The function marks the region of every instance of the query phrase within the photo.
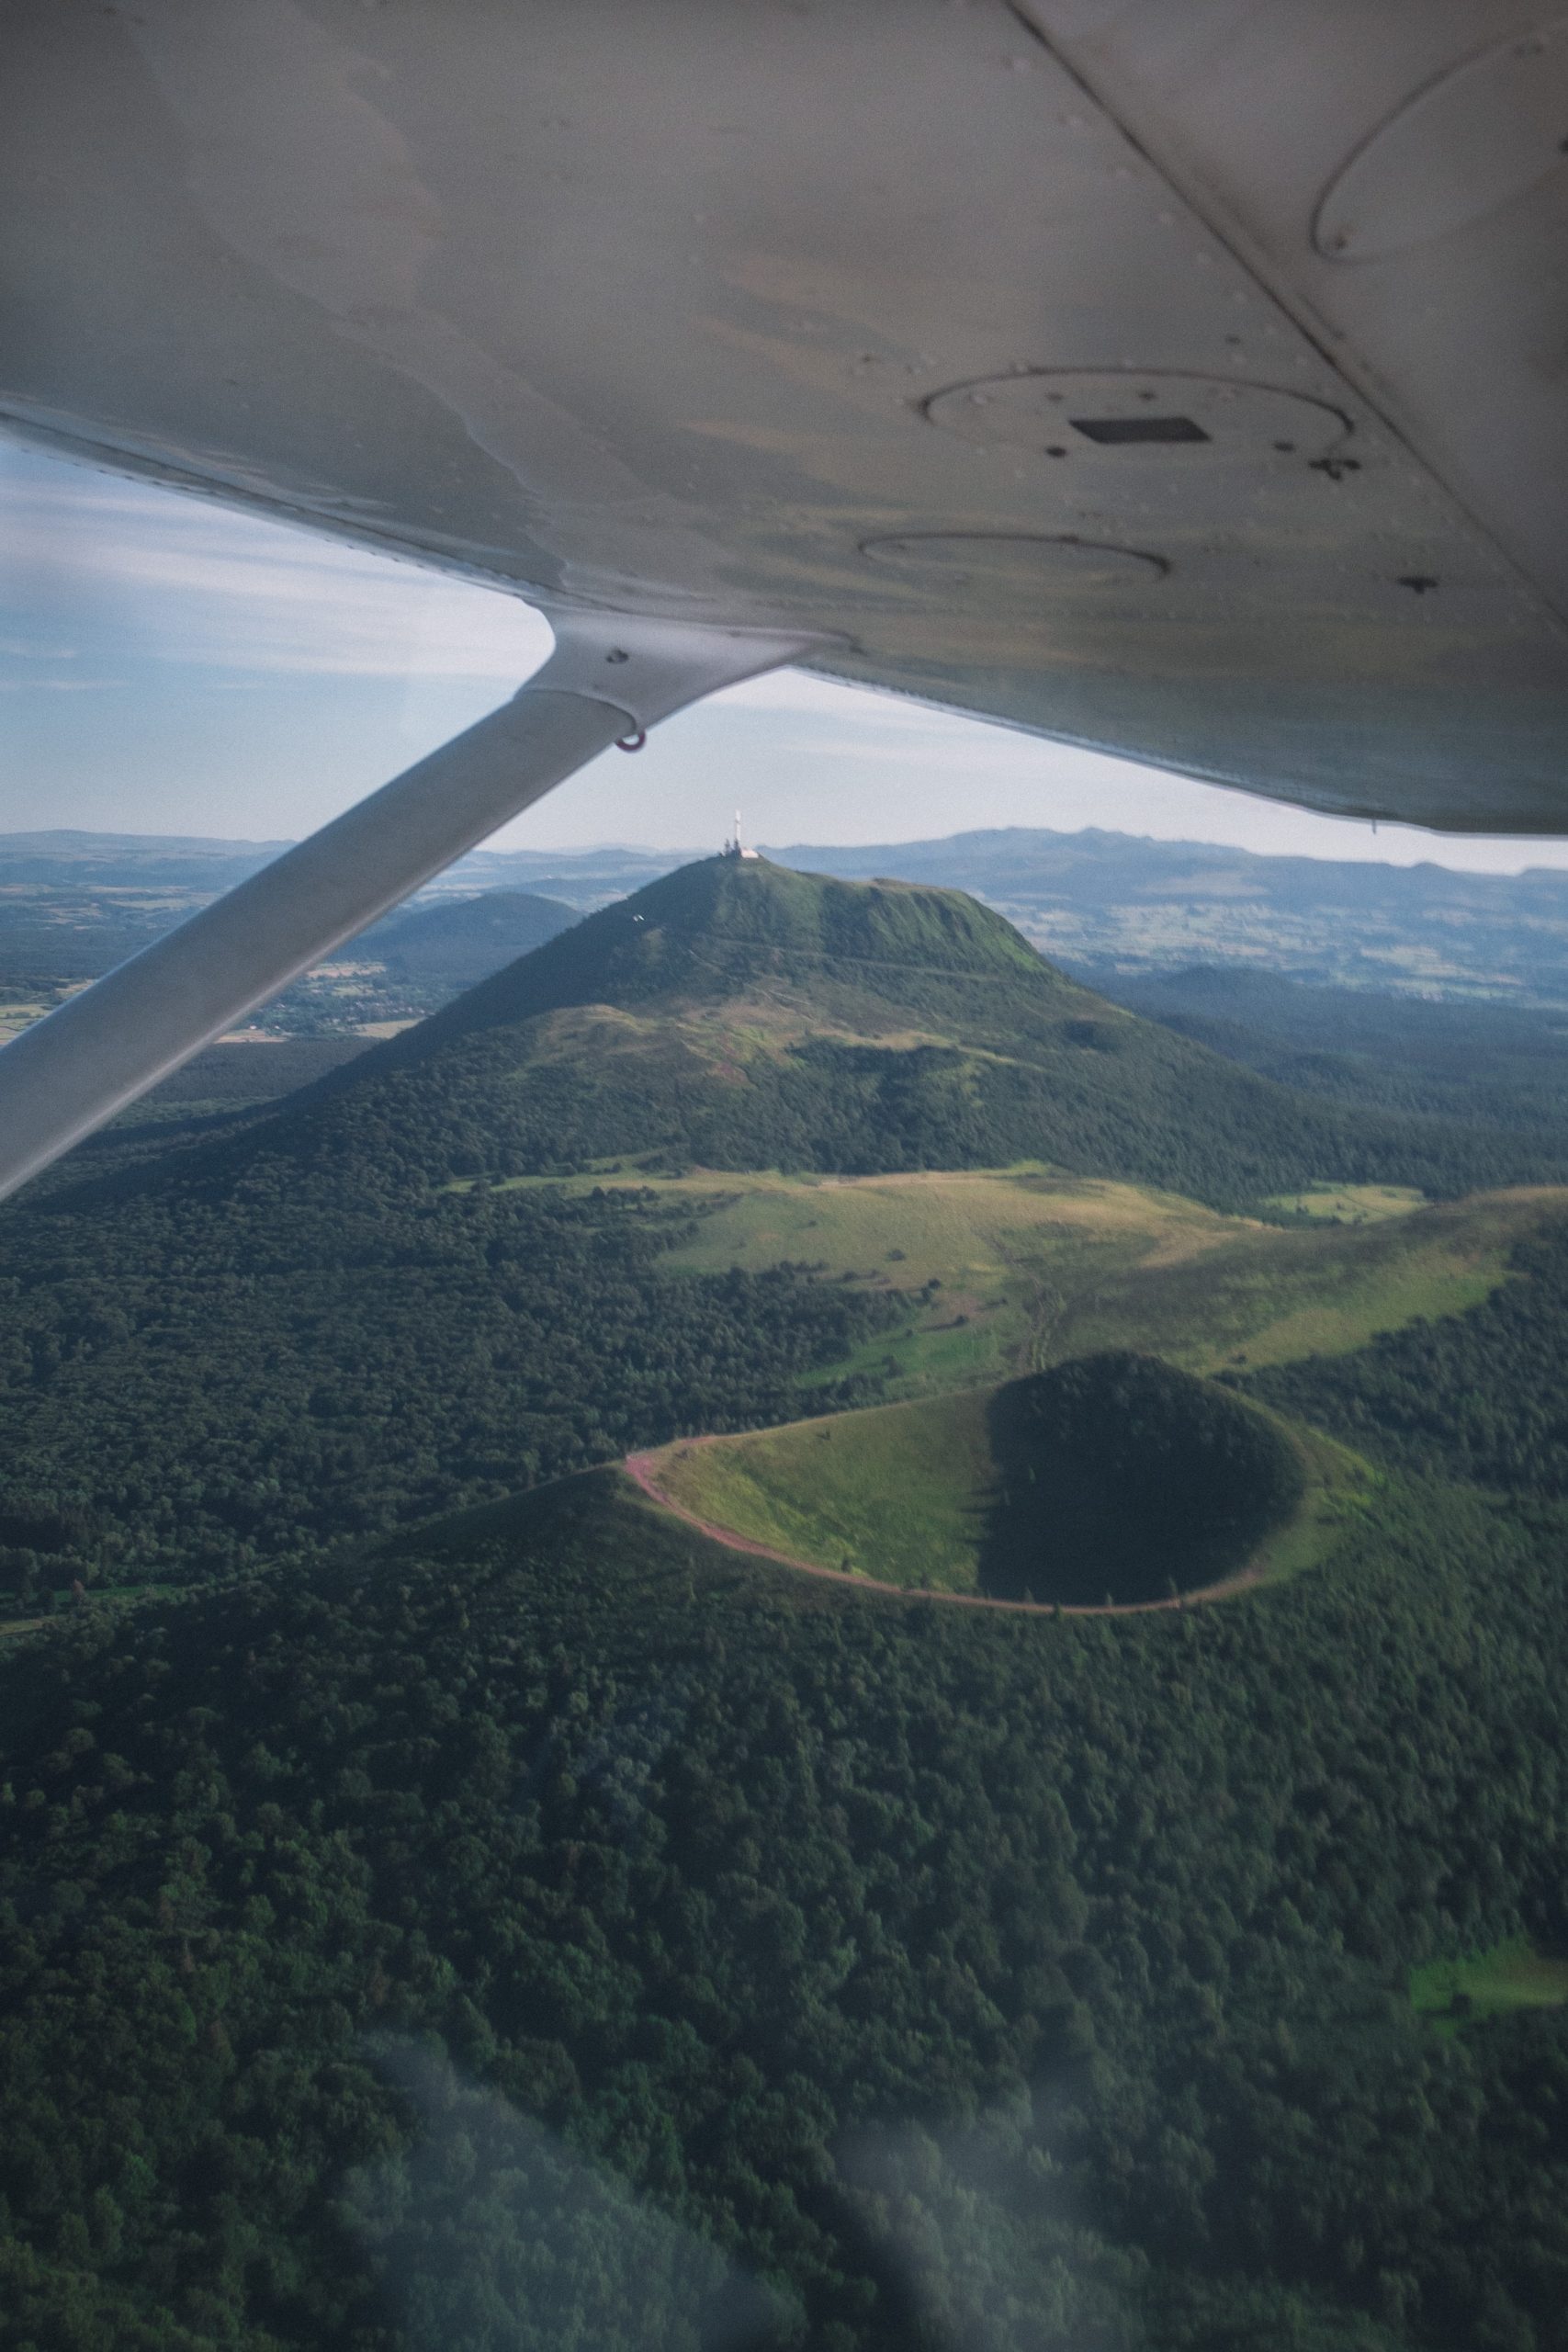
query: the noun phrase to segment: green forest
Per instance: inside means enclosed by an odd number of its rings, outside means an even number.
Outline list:
[[[1521,1936],[1565,1950],[1562,1524],[1402,1480],[1319,1575],[1242,1603],[1141,1620],[1004,1619],[810,1585],[659,1526],[596,1472],[310,1577],[284,1572],[71,1623],[6,1671],[0,2179],[7,2216],[0,2343],[70,2346],[498,2345],[1159,2347],[1258,2352],[1529,2352],[1563,2344],[1568,2272],[1568,2048],[1562,2012],[1536,2009],[1444,2035],[1410,2004],[1412,1970]]]
[[[1245,1385],[1262,1396],[1394,1462],[1528,1497],[1568,1498],[1568,1228],[1560,1223],[1516,1246],[1513,1258],[1517,1278],[1465,1315],[1420,1321],[1344,1358],[1318,1359],[1254,1374]]]
[[[1247,964],[1206,965],[1138,978],[1092,972],[1083,977],[1112,1000],[1291,1087],[1382,1111],[1405,1111],[1516,1131],[1561,1132],[1568,1114],[1568,1043],[1557,1011],[1515,1003],[1401,997],[1359,989],[1305,985]]]
[[[1087,1454],[1145,1550],[1161,1520],[1216,1567],[1292,1506],[1300,1467],[1272,1415],[1332,1433],[1369,1465],[1317,1566],[1224,1601],[1140,1616],[1010,1615],[812,1580],[710,1542],[640,1500],[613,1465],[628,1448],[873,1401],[899,1299],[799,1263],[671,1272],[699,1210],[642,1167],[971,1168],[1027,1156],[1234,1205],[1323,1178],[1454,1190],[1560,1172],[1544,1128],[1465,1127],[1300,1096],[1076,988],[957,894],[699,865],[570,929],[427,1023],[261,1115],[87,1151],[0,1218],[0,1567],[13,1616],[0,1641],[0,2352],[1568,2352],[1568,2019],[1552,1964],[1567,1960],[1568,1228],[1544,1225],[1484,1303],[1328,1356],[1201,1383],[1126,1350],[1013,1385],[1028,1456]]]
[[[49,1209],[14,1219],[10,1250],[0,1250],[0,1419],[7,1473],[0,1500],[0,1589],[21,1606],[76,1577],[91,1586],[197,1577],[291,1556],[486,1498],[685,1430],[740,1427],[788,1418],[803,1374],[839,1361],[901,1313],[899,1303],[781,1269],[671,1276],[658,1262],[692,1223],[646,1193],[574,1199],[558,1192],[400,1197],[358,1206],[302,1195],[280,1212],[271,1198],[137,1195],[103,1215]],[[828,1386],[829,1404],[875,1393],[870,1375]]]

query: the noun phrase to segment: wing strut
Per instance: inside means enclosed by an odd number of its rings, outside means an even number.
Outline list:
[[[506,704],[49,1015],[0,1051],[0,1199],[21,1184],[272,994],[609,746],[717,688],[798,657],[810,640],[613,616],[560,616],[555,650],[545,666]]]

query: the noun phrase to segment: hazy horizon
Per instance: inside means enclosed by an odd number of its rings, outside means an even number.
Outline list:
[[[1387,859],[1282,846],[1259,847],[1191,836],[1165,836],[1092,822],[1072,828],[1020,822],[1006,825],[961,827],[945,833],[875,837],[853,841],[756,841],[751,844],[763,854],[784,857],[803,851],[928,848],[945,842],[1006,833],[1053,834],[1065,841],[1093,834],[1174,850],[1230,851],[1237,855],[1327,864],[1386,865],[1412,873],[1425,866],[1495,880],[1520,879],[1538,873],[1562,873],[1568,879],[1568,858],[1560,864],[1535,861],[1514,869],[1454,865],[1440,858]],[[0,828],[0,843],[101,840],[162,843],[173,848],[215,845],[236,849],[286,851],[300,836],[144,831],[132,826]],[[443,872],[484,855],[531,856],[565,862],[616,855],[696,860],[718,854],[720,842],[664,842],[613,838],[560,845],[497,836],[477,845]]]
[[[0,737],[6,769],[0,822],[6,831],[69,831],[249,841],[299,838],[496,707],[546,658],[548,625],[516,597],[165,489],[0,442]],[[489,846],[559,854],[637,844],[658,855],[725,836],[738,798],[756,839],[847,847],[1018,826],[1068,834],[1094,827],[1139,838],[1327,860],[1505,874],[1568,867],[1568,839],[1441,834],[1317,815],[1258,797],[797,671],[781,671],[721,694],[662,724],[635,760],[609,751],[492,839]]]

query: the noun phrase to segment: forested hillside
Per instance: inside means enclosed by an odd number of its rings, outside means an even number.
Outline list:
[[[1391,1461],[1473,1481],[1483,1486],[1551,1498],[1568,1497],[1568,1228],[1558,1223],[1517,1246],[1514,1261],[1525,1280],[1506,1284],[1489,1300],[1461,1315],[1420,1321],[1340,1359],[1315,1359],[1255,1374],[1247,1385],[1268,1399],[1377,1450]]]
[[[1546,1136],[1562,1134],[1568,1120],[1568,1035],[1560,1013],[1520,1005],[1413,1000],[1357,989],[1305,985],[1267,969],[1211,965],[1138,978],[1092,970],[1081,976],[1113,1001],[1287,1085],[1373,1110],[1404,1112]]]
[[[1327,1175],[1348,1181],[1407,1182],[1441,1193],[1568,1174],[1568,1144],[1424,1120],[1354,1113],[1283,1090],[1077,987],[1037,955],[1012,927],[963,894],[891,883],[854,884],[716,858],[682,869],[565,932],[244,1139],[240,1159],[246,1182],[291,1191],[300,1168],[355,1169],[378,1188],[470,1176],[568,1172],[622,1153],[660,1168],[877,1170],[991,1166],[1037,1157],[1078,1172],[1127,1177],[1228,1207]]]
[[[1306,1464],[1283,1430],[1264,1415],[1238,1408],[1220,1388],[1142,1353],[1113,1350],[1069,1361],[998,1389],[990,1407],[994,1450],[1004,1473],[988,1514],[981,1552],[982,1590],[1078,1605],[1153,1600],[1217,1581],[1242,1567],[1303,1498]]]
[[[670,1275],[659,1261],[690,1230],[691,1217],[637,1193],[573,1201],[556,1193],[371,1200],[308,1195],[279,1210],[243,1192],[214,1201],[141,1194],[101,1216],[40,1213],[14,1227],[0,1266],[0,1421],[7,1476],[0,1498],[0,1592],[23,1608],[78,1577],[91,1586],[191,1577],[318,1552],[321,1546],[492,1497],[685,1429],[742,1427],[788,1417],[803,1374],[836,1363],[899,1312],[896,1303],[790,1271]]]
[[[1560,2010],[1440,2028],[1411,2007],[1412,1969],[1521,1936],[1568,1951],[1560,1694],[1568,1663],[1561,1525],[1533,1531],[1450,1488],[1392,1487],[1325,1570],[1275,1594],[1187,1614],[1077,1624],[857,1597],[666,1533],[596,1474],[324,1576],[281,1575],[77,1623],[0,1668],[0,2345],[166,2350],[667,2346],[902,2352],[1559,2352],[1568,2337],[1568,2044]]]
[[[465,988],[486,977],[500,964],[526,954],[574,922],[576,911],[558,901],[525,891],[498,890],[395,910],[353,939],[352,958],[379,960],[400,978]]]

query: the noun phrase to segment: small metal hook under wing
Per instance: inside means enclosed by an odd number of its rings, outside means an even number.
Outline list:
[[[635,734],[709,693],[799,657],[812,639],[616,616],[574,615],[558,617],[552,656],[510,701],[28,1029],[0,1051],[0,1198],[9,1193],[264,1001],[621,738]]]

